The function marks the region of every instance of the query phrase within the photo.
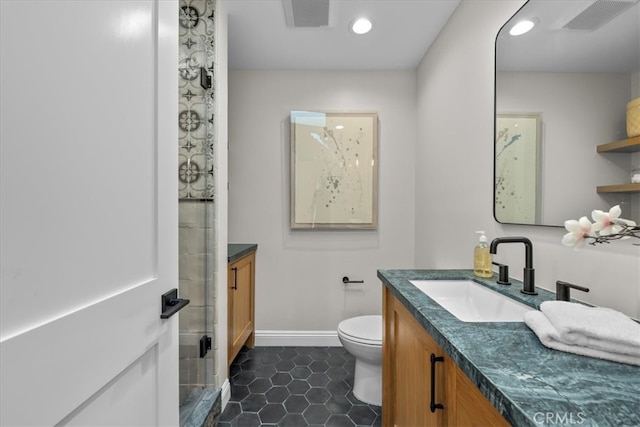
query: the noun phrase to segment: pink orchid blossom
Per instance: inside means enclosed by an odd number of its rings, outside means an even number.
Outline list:
[[[616,205],[611,208],[608,213],[600,210],[592,210],[592,217],[594,221],[592,230],[602,236],[607,236],[619,233],[623,228],[615,222],[619,217],[622,211],[619,205]]]
[[[577,250],[585,246],[587,242],[585,238],[591,237],[592,228],[592,224],[585,215],[578,220],[568,220],[564,222],[565,227],[569,233],[565,234],[562,239],[562,244],[566,246],[573,247]]]
[[[581,217],[578,221],[574,220],[569,220],[565,221],[565,228],[570,232],[563,236],[562,244],[566,246],[573,246],[576,250],[584,247],[586,243],[593,245],[604,243],[609,243],[615,240],[626,240],[632,238],[640,239],[640,226],[636,225],[636,222],[618,217],[621,215],[621,208],[617,204],[607,212],[596,210],[592,211],[593,224],[585,217]],[[640,243],[633,243],[639,247]]]

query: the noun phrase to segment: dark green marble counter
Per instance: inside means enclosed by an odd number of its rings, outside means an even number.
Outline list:
[[[245,256],[246,255],[257,250],[257,244],[228,244],[228,262],[230,263]]]
[[[471,270],[378,270],[378,277],[407,308],[424,328],[467,375],[508,421],[515,426],[544,426],[567,425],[590,426],[640,426],[640,367],[581,356],[549,349],[542,345],[535,334],[523,323],[466,323],[459,320],[410,283],[409,280],[448,279],[471,279],[537,309],[542,301],[554,299],[555,294],[538,288],[540,295],[530,296],[519,293],[523,283],[512,279],[512,286],[497,285],[494,280],[475,278]]]

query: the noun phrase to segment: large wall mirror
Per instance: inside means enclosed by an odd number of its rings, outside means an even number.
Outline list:
[[[640,189],[633,186],[617,192],[596,192],[598,186],[631,183],[631,174],[640,168],[640,145],[622,152],[597,153],[598,145],[627,139],[626,118],[627,103],[640,96],[640,0],[529,0],[501,29],[496,40],[495,146],[494,217],[500,223],[562,226],[565,220],[589,216],[593,209],[605,209],[620,203],[625,218],[640,220]],[[525,18],[536,24],[529,32],[516,36],[509,34],[514,25]]]

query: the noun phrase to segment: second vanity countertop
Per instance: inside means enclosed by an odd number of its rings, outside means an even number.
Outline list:
[[[472,279],[494,290],[507,295],[536,309],[543,301],[555,299],[555,294],[538,288],[539,295],[531,296],[520,293],[522,282],[512,279],[512,286],[497,285],[494,280],[474,277],[472,270],[378,270],[378,277],[404,305],[447,354],[458,365],[505,418],[509,422],[515,426],[566,425],[595,426],[640,426],[640,367],[592,358],[549,349],[543,346],[535,334],[522,322],[508,322],[472,323],[462,322],[410,283],[409,280],[459,279]]]
[[[241,258],[246,255],[257,250],[257,244],[247,244],[229,243],[228,246],[228,262],[230,263],[236,260]]]

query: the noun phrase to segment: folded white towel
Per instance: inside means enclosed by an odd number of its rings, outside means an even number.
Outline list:
[[[590,307],[582,304],[563,301],[546,301],[541,304],[540,309],[554,327],[559,335],[559,340],[566,344],[592,348],[603,351],[630,355],[636,357],[640,357],[640,325],[621,312],[609,308],[599,307]]]
[[[632,355],[600,350],[599,349],[569,344],[562,342],[560,335],[544,313],[537,311],[531,311],[524,314],[524,322],[529,326],[538,337],[543,345],[549,348],[580,355],[640,366],[640,357]]]

